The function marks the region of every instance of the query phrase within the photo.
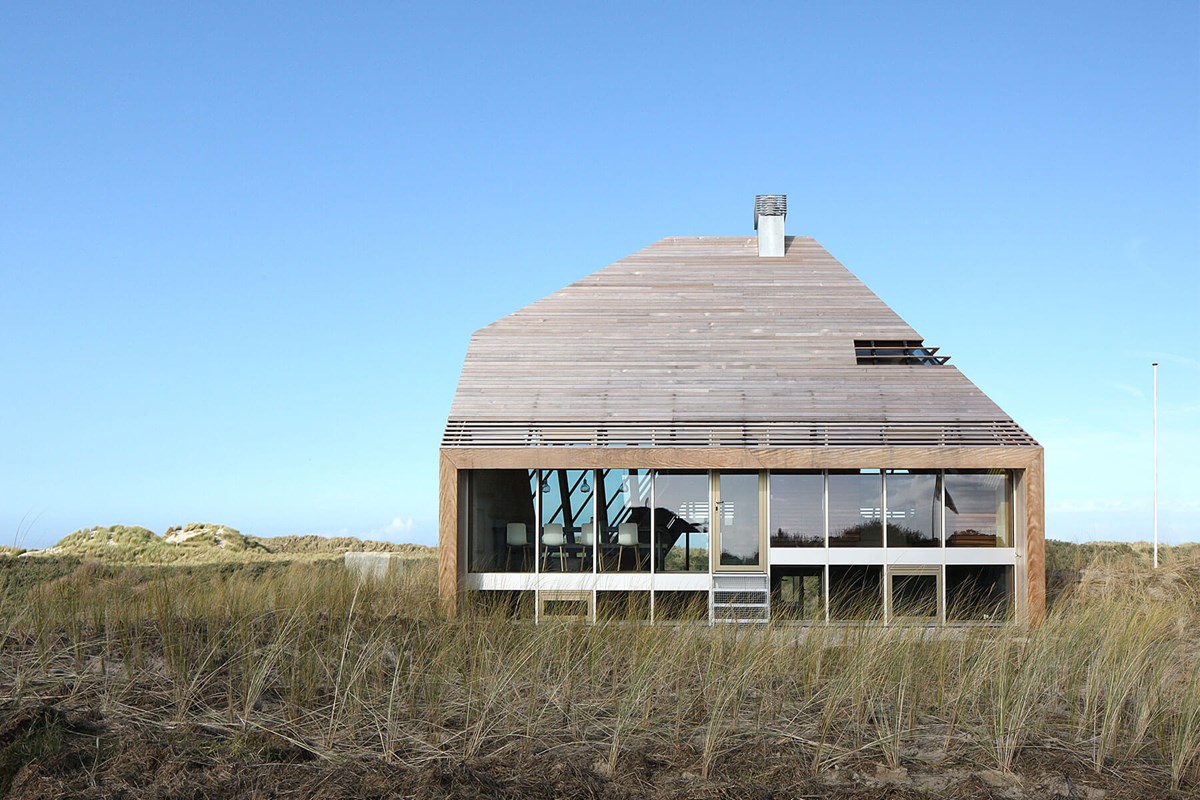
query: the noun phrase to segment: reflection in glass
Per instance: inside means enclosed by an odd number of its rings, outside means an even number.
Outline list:
[[[830,565],[829,570],[829,611],[831,620],[883,620],[883,594],[882,589],[883,567],[876,565],[858,566],[846,566]]]
[[[707,572],[709,568],[709,477],[707,471],[679,471],[675,472],[656,472],[654,480],[654,516],[657,570],[670,572]]]
[[[917,621],[936,621],[938,617],[939,594],[938,577],[937,572],[909,573],[900,572],[890,575],[891,587],[891,616],[892,620]]]
[[[540,557],[542,571],[593,571],[593,545],[585,544],[586,539],[594,539],[593,512],[593,484],[595,476],[592,470],[542,470]]]
[[[1012,547],[1012,485],[1010,472],[1006,470],[969,471],[948,470],[945,475],[947,546],[970,547]]]
[[[597,501],[603,523],[598,534],[599,550],[599,566],[601,571],[650,571],[650,470],[627,469],[600,470],[601,479],[597,483]]]
[[[853,471],[830,471],[828,478],[829,514],[829,546],[834,547],[882,547],[881,515],[882,497],[882,479],[878,470],[857,470]]]
[[[771,608],[773,617],[780,620],[825,620],[824,601],[824,567],[818,566],[775,567],[771,572]]]
[[[719,491],[718,512],[720,552],[719,565],[727,567],[745,566],[750,567],[762,566],[761,553],[759,479],[758,473],[737,473],[721,472],[718,478]]]
[[[939,545],[940,523],[940,496],[939,475],[934,471],[920,471],[890,470],[885,476],[887,515],[887,547],[935,547]]]
[[[1013,567],[1000,565],[947,565],[946,571],[947,619],[954,621],[972,620],[979,621],[1002,621],[1011,616],[1013,609]]]
[[[470,572],[532,572],[534,568],[535,515],[534,508],[537,474],[532,470],[471,470],[468,476],[468,536],[469,568]]]
[[[769,516],[771,526],[770,547],[820,547],[824,545],[824,478],[822,472],[810,473],[771,473],[769,480],[770,508]]]

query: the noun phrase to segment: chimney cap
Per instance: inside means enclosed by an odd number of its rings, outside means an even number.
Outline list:
[[[781,216],[786,218],[787,212],[787,195],[756,195],[754,211],[754,229],[758,231],[758,220],[760,216]]]

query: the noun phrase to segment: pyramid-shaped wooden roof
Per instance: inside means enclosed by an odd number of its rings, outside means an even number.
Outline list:
[[[664,239],[479,330],[472,337],[450,414],[445,446],[564,444],[732,444],[740,436],[750,444],[805,444],[822,435],[826,444],[1037,444],[954,366],[947,364],[858,364],[855,340],[921,340],[920,335],[811,237],[787,237],[784,258],[759,258],[756,237],[675,237]]]

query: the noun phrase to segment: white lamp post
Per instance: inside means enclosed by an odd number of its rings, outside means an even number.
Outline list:
[[[1158,569],[1158,449],[1157,426],[1157,362],[1153,362],[1153,448],[1154,470],[1153,503],[1153,568]]]

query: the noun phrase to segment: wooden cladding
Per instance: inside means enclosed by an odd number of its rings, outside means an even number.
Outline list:
[[[789,237],[783,258],[758,258],[755,237],[681,237],[662,240],[480,329],[471,339],[449,417],[455,420],[504,420],[514,422],[564,420],[779,422],[810,420],[923,422],[1008,420],[1008,416],[955,367],[893,362],[886,368],[857,364],[855,341],[921,343],[921,336],[819,244],[808,237]]]
[[[1036,446],[1036,441],[1018,425],[1009,419],[973,422],[886,422],[753,422],[737,423],[713,422],[544,422],[468,421],[451,419],[446,426],[442,443],[443,447],[727,447],[987,447]]]

